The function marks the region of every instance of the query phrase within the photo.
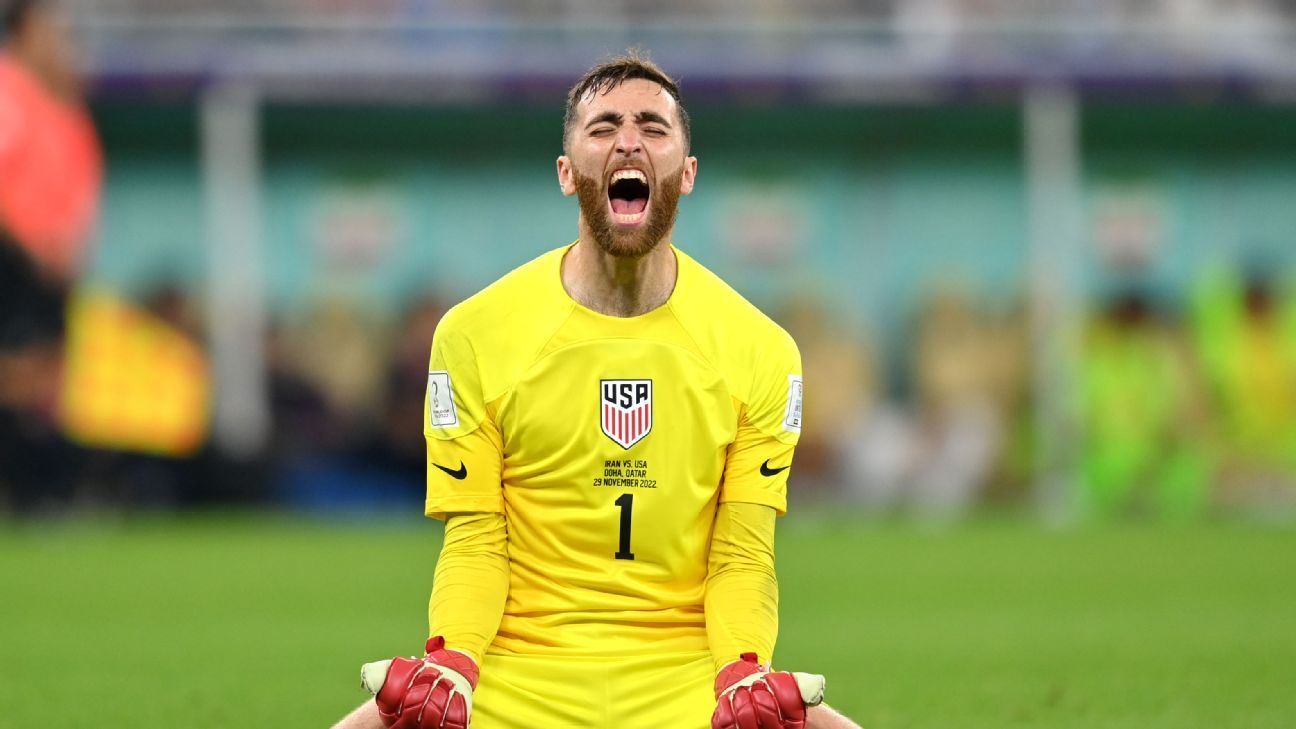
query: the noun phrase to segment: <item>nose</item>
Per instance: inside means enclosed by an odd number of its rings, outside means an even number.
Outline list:
[[[638,129],[631,125],[627,125],[618,132],[616,148],[617,153],[626,156],[632,156],[642,152],[642,140]]]

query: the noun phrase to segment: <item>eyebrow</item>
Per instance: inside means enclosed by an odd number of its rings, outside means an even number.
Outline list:
[[[655,112],[651,111],[641,111],[636,117],[636,121],[640,123],[648,122],[657,123],[671,129],[671,124],[666,118]]]
[[[586,130],[599,123],[604,123],[621,124],[624,118],[622,114],[610,110],[601,113],[589,121],[585,126]],[[655,123],[660,124],[668,128],[672,128],[671,123],[663,116],[653,111],[642,111],[636,114],[635,119],[637,123]]]

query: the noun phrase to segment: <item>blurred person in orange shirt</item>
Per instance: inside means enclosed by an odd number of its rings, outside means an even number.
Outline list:
[[[55,387],[50,381],[39,384],[18,374],[31,371],[43,373],[47,381],[57,372],[58,348],[47,346],[62,337],[66,294],[80,266],[97,212],[102,179],[102,157],[99,143],[82,100],[82,86],[72,42],[63,16],[50,0],[1,0],[4,40],[0,53],[0,286],[6,293],[0,306],[0,405],[30,410],[48,405]]]
[[[5,44],[0,53],[0,180],[0,224],[9,245],[17,245],[34,261],[41,275],[54,282],[66,284],[74,278],[82,262],[98,210],[103,171],[101,146],[83,101],[83,84],[67,21],[52,0],[7,0],[3,16]]]
[[[83,87],[73,43],[65,18],[52,0],[0,0],[4,44],[0,51],[0,293],[0,444],[0,483],[30,482],[34,489],[57,490],[71,467],[55,422],[59,390],[68,293],[84,259],[98,207],[102,178],[102,151],[82,99]]]

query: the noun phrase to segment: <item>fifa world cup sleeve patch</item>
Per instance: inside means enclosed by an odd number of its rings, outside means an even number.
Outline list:
[[[802,422],[803,381],[801,375],[789,375],[788,395],[783,426],[785,431],[800,433]]]
[[[450,375],[447,371],[430,371],[428,377],[428,388],[427,392],[428,402],[429,424],[431,428],[450,428],[459,426],[459,417],[455,406],[454,397]]]

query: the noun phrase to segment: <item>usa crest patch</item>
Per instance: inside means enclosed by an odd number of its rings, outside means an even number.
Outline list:
[[[636,379],[632,380],[601,380],[601,427],[604,434],[623,448],[628,449],[648,435],[652,427],[652,379]]]

